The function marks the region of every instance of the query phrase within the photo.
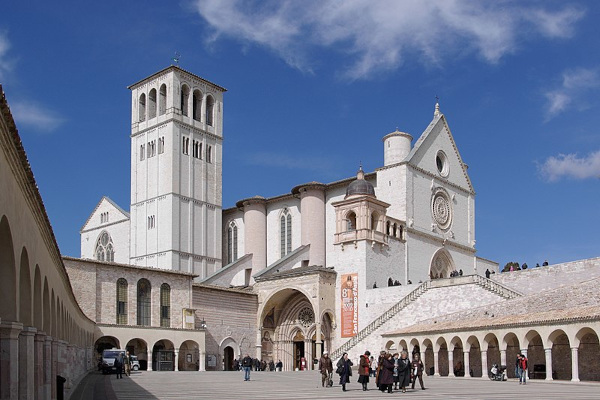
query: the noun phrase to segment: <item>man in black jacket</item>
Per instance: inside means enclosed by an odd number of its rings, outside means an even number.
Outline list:
[[[244,376],[244,380],[249,382],[250,378],[250,371],[252,367],[253,363],[253,361],[251,357],[247,354],[246,354],[242,361],[242,369],[243,367],[245,373]]]

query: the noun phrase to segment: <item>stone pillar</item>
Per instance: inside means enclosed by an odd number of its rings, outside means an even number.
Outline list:
[[[5,399],[18,399],[19,393],[19,335],[24,326],[20,323],[12,322],[2,322],[0,325],[0,398]]]
[[[316,354],[312,357],[319,359],[320,359],[321,356],[323,351],[323,347],[322,349],[323,344],[321,332],[321,324],[317,322],[316,325],[316,344],[315,348]]]
[[[262,338],[261,329],[258,329],[256,339],[256,357],[258,360],[262,360]]]
[[[470,370],[470,355],[469,351],[465,351],[464,353],[463,351],[463,363],[465,372],[464,376],[467,377],[471,377]]]
[[[501,360],[500,364],[503,366],[507,366],[506,355],[507,350],[500,350]]]
[[[481,353],[482,377],[480,378],[485,379],[489,379],[489,374],[487,362],[487,350],[481,350]]]
[[[440,377],[439,368],[439,351],[434,351],[434,376]]]
[[[552,348],[548,348],[544,349],[545,353],[546,369],[546,380],[553,380],[552,373]]]
[[[572,377],[571,381],[575,382],[579,382],[580,381],[579,377],[578,362],[578,347],[573,347],[571,348],[572,362]]]
[[[74,359],[74,355],[76,350],[74,345],[67,343],[65,345],[65,357],[64,376],[67,380],[65,383],[65,389],[71,389],[72,383],[75,378],[75,371],[73,370],[75,365]]]
[[[34,340],[37,329],[33,327],[24,327],[19,336],[19,399],[34,399],[35,369],[35,355]]]
[[[448,376],[451,377],[455,377],[454,370],[454,369],[453,350],[448,350]]]
[[[50,378],[51,392],[51,398],[56,400],[56,377],[58,374],[58,366],[59,340],[54,338],[53,337],[51,345],[51,374]]]
[[[147,371],[151,371],[153,370],[152,365],[152,351],[150,350],[148,350],[147,355]]]
[[[175,349],[174,352],[174,371],[179,371],[179,349]]]
[[[326,237],[325,230],[325,196],[324,191],[326,186],[322,184],[314,182],[314,183],[299,186],[292,189],[292,194],[300,194],[301,204],[301,245],[310,245],[309,265],[318,265],[325,266],[326,251],[325,250]]]
[[[308,371],[312,370],[312,364],[313,366],[312,359],[312,341],[308,339],[305,339],[304,345],[305,351],[304,357],[306,361],[306,371]]]
[[[428,370],[427,370],[425,362],[425,351],[424,351],[420,353],[420,360],[422,361],[424,368],[423,374],[427,375]]]
[[[44,345],[44,351],[43,374],[43,394],[42,399],[50,399],[52,395],[52,387],[51,383],[52,377],[52,342],[53,340],[51,336],[45,336]]]
[[[45,340],[46,336],[44,332],[37,332],[34,338],[34,376],[35,398],[38,399],[44,399],[44,352]]]
[[[206,371],[206,364],[205,366],[206,360],[206,353],[203,351],[201,351],[199,355],[199,371]]]
[[[66,360],[67,346],[67,342],[63,340],[59,340],[58,342],[57,363],[57,375],[63,376],[63,377],[67,378],[66,373]],[[67,383],[69,382],[64,382]]]

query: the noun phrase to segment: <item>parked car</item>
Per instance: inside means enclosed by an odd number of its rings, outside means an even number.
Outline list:
[[[140,364],[136,355],[130,355],[130,360],[131,370],[136,371],[138,371],[140,368]]]
[[[116,371],[116,367],[114,365],[116,359],[120,354],[124,357],[126,350],[118,349],[112,349],[104,350],[102,354],[102,362],[101,366],[103,374],[109,374]]]

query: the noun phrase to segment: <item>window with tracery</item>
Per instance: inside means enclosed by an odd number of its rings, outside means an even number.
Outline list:
[[[228,254],[228,264],[233,262],[238,259],[238,229],[236,224],[232,221],[229,225],[227,232]]]
[[[290,253],[292,248],[292,218],[291,214],[288,209],[285,209],[282,214],[280,218],[280,249],[281,257],[283,257]]]
[[[161,327],[170,327],[170,287],[167,283],[162,283],[160,290],[160,315],[161,319],[160,321]]]
[[[138,281],[137,288],[137,325],[145,326],[149,326],[151,322],[151,316],[150,312],[151,308],[151,287],[150,283],[147,279],[143,278]]]
[[[97,260],[102,261],[114,262],[114,248],[112,240],[108,232],[104,231],[100,234],[97,242],[95,251],[95,255]]]
[[[127,320],[127,295],[128,285],[127,281],[123,278],[119,278],[117,281],[117,294],[116,298],[117,302],[117,313],[116,324],[122,324],[126,325],[128,321]]]

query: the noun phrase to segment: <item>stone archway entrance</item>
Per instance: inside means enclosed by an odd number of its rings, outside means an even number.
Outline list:
[[[305,353],[305,339],[301,331],[298,331],[293,339],[293,349],[294,359],[293,370],[301,370],[301,360],[304,359],[306,360]]]
[[[224,348],[223,355],[224,370],[227,371],[232,371],[233,369],[234,351],[232,347],[228,346]]]
[[[450,274],[454,269],[454,263],[451,256],[446,249],[439,249],[435,254],[432,259],[430,267],[430,276],[432,279],[439,278],[449,278]]]
[[[174,371],[175,367],[174,346],[172,342],[166,339],[162,339],[155,343],[153,347],[152,358],[152,369],[155,371]]]

